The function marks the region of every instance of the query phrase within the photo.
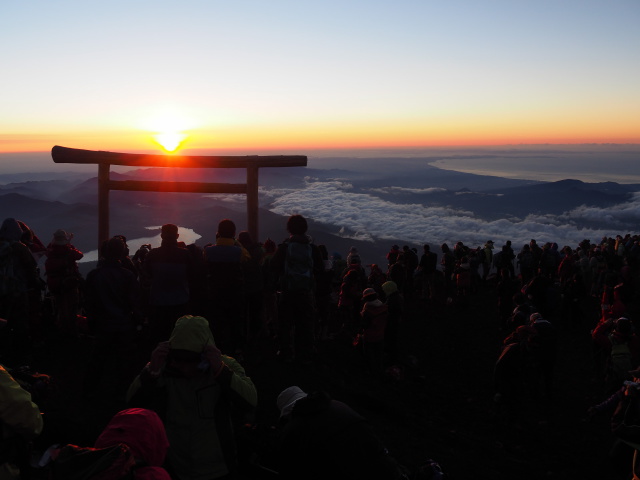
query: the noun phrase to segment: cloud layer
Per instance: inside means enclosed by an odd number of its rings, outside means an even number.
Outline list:
[[[298,213],[324,224],[334,226],[337,234],[368,241],[401,239],[417,244],[461,241],[469,245],[480,245],[490,239],[499,245],[510,239],[516,247],[534,238],[539,242],[553,241],[561,245],[576,245],[585,238],[596,242],[604,236],[633,232],[640,219],[640,193],[634,193],[629,202],[606,208],[582,206],[558,215],[530,215],[523,219],[503,219],[488,221],[475,217],[471,212],[447,207],[416,203],[397,203],[378,197],[372,189],[365,193],[357,192],[351,183],[344,181],[318,181],[308,178],[303,189],[261,189],[261,202],[275,213],[282,215]],[[408,188],[389,186],[379,191],[387,193],[395,191],[407,193]],[[434,189],[415,189],[415,193],[422,194]]]

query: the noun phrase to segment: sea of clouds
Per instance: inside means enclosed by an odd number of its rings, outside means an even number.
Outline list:
[[[337,180],[325,181],[307,178],[303,188],[293,189],[260,189],[261,205],[280,215],[301,214],[318,222],[334,227],[337,234],[354,239],[374,242],[380,240],[405,240],[414,244],[464,241],[468,245],[483,245],[489,238],[499,245],[509,239],[517,246],[526,243],[534,237],[538,242],[557,242],[560,246],[567,245],[574,246],[584,239],[599,241],[602,237],[634,232],[640,220],[640,192],[633,194],[628,202],[606,208],[581,206],[558,215],[530,215],[521,219],[503,219],[488,221],[475,217],[471,212],[440,206],[430,206],[424,203],[397,203],[377,195],[379,189],[370,189],[368,193],[355,192],[352,182]],[[435,192],[441,189],[414,189],[422,196],[430,191]],[[407,194],[407,188],[390,186],[383,191],[401,189]],[[584,223],[598,225],[598,228],[583,228]]]

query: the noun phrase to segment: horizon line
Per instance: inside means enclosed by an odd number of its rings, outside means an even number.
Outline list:
[[[285,147],[281,148],[269,147],[259,148],[253,147],[246,149],[241,147],[231,148],[185,148],[176,152],[168,153],[159,153],[159,155],[176,156],[185,154],[180,152],[196,151],[239,151],[243,150],[258,151],[274,151],[278,150],[287,151],[298,151],[302,150],[317,151],[370,151],[393,150],[406,150],[467,149],[471,149],[505,147],[531,147],[554,146],[576,147],[579,146],[625,146],[640,147],[640,143],[626,142],[627,143],[605,142],[557,143],[546,142],[540,143],[504,143],[469,145],[421,145],[391,146],[364,146],[358,147],[354,146],[344,147],[310,147],[305,149],[297,147]],[[51,154],[51,149],[45,150],[13,150],[0,151],[0,155],[9,154],[26,154],[30,153],[37,154],[44,153]],[[144,153],[155,152],[155,149],[124,149],[117,152],[139,152]],[[95,151],[115,152],[116,150],[97,150],[91,149]]]

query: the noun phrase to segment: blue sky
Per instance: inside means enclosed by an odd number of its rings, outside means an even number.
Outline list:
[[[640,143],[640,1],[617,1],[375,1],[275,2],[253,1],[129,1],[95,2],[37,0],[26,2],[3,2],[0,6],[0,61],[3,66],[0,94],[0,151],[47,150],[56,143],[79,148],[137,151],[158,148],[151,138],[160,131],[183,132],[186,148],[288,149],[338,147],[605,142]]]

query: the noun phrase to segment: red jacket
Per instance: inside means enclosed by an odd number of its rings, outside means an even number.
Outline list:
[[[376,299],[365,303],[362,309],[361,314],[363,321],[364,331],[363,338],[365,342],[380,342],[384,340],[384,334],[388,318],[388,309],[387,305]]]

